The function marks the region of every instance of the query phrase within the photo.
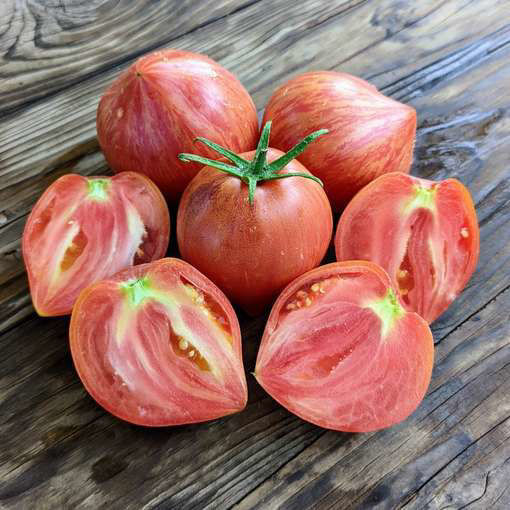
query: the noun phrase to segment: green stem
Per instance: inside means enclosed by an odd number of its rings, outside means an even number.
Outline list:
[[[219,145],[205,138],[201,137],[197,137],[194,141],[199,141],[203,143],[212,149],[221,154],[232,162],[240,167],[245,166],[249,166],[251,161],[246,160],[234,152]]]
[[[243,177],[242,173],[238,171],[236,167],[218,161],[192,154],[182,153],[177,156],[181,161],[188,162],[196,162],[204,164],[202,165],[213,167],[235,176],[241,178]]]
[[[262,131],[260,139],[258,144],[254,158],[253,173],[256,176],[260,176],[264,173],[264,169],[266,165],[266,159],[268,150],[269,142],[269,138],[271,126],[271,121],[268,121],[265,125]]]
[[[305,150],[308,145],[313,141],[324,134],[330,132],[326,129],[322,129],[312,133],[306,137],[292,148],[285,154],[276,160],[272,162],[269,166],[272,172],[277,172],[287,165],[292,159],[294,159]]]
[[[250,205],[253,205],[254,199],[255,190],[257,182],[258,181],[254,178],[249,178],[248,180],[249,194],[249,201]]]
[[[290,177],[302,177],[310,179],[316,182],[320,185],[323,186],[323,182],[318,178],[315,176],[311,174],[299,173],[288,173],[284,174],[278,174],[265,177],[265,180],[275,180]]]
[[[298,172],[280,173],[283,168],[305,150],[308,145],[319,137],[327,133],[328,129],[322,129],[311,133],[289,151],[271,163],[267,163],[267,157],[271,125],[271,121],[267,121],[263,129],[253,158],[250,162],[232,151],[204,138],[200,137],[194,139],[203,143],[230,161],[233,165],[192,154],[182,153],[177,156],[180,160],[186,162],[195,162],[212,167],[238,178],[248,185],[249,203],[253,206],[256,186],[258,182],[294,177],[302,177],[310,179],[323,186],[322,180],[308,173]]]

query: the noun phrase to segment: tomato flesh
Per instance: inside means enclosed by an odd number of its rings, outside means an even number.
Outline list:
[[[435,182],[398,173],[391,173],[377,179],[362,190],[349,204],[342,215],[337,228],[335,243],[337,260],[359,259],[373,261],[385,269],[392,278],[406,308],[417,312],[430,323],[440,315],[463,289],[475,269],[479,252],[479,231],[474,208],[469,192],[460,182],[453,179]]]
[[[126,172],[113,177],[84,177],[72,174],[61,177],[48,188],[36,204],[27,221],[23,235],[23,254],[28,273],[31,293],[35,309],[40,315],[49,316],[69,314],[80,290],[89,284],[111,275],[128,266],[153,260],[161,257],[165,254],[168,244],[170,229],[168,209],[163,197],[154,184],[145,177],[138,174]]]
[[[73,310],[70,329],[71,350],[76,369],[87,390],[96,401],[112,414],[131,423],[150,426],[167,426],[206,421],[239,411],[245,406],[247,397],[246,383],[243,368],[239,325],[232,307],[221,291],[189,264],[177,259],[164,259],[151,263],[129,268],[109,279],[96,283],[82,292]]]
[[[416,314],[405,310],[386,273],[373,263],[358,261],[329,264],[313,270],[295,280],[281,294],[272,309],[258,354],[255,374],[258,381],[274,398],[289,410],[302,418],[325,428],[353,432],[366,432],[391,426],[405,419],[421,402],[430,381],[433,361],[433,339],[427,323]]]

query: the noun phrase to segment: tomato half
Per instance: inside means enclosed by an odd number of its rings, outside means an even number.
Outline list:
[[[289,410],[304,419],[325,428],[351,432],[367,432],[391,426],[401,421],[414,411],[424,397],[430,380],[433,362],[433,339],[427,323],[415,313],[405,311],[387,274],[373,263],[361,261],[349,261],[329,264],[313,270],[296,279],[283,291],[273,306],[258,353],[255,374],[258,381],[271,396]]]
[[[362,187],[380,175],[395,171],[408,172],[411,164],[416,128],[416,113],[413,108],[385,96],[369,83],[357,77],[344,73],[321,71],[302,74],[288,81],[275,91],[265,109],[264,121],[273,120],[272,146],[282,150],[287,150],[305,136],[315,130],[325,128],[329,130],[329,134],[316,142],[312,150],[305,152],[298,158],[311,173],[322,180],[334,211],[340,211]]]
[[[202,167],[197,164],[186,165],[177,159],[179,153],[200,149],[202,155],[211,157],[215,154],[207,148],[194,145],[194,138],[201,135],[237,151],[247,151],[255,148],[258,135],[258,121],[256,109],[250,95],[235,76],[217,63],[203,55],[172,49],[168,49],[151,53],[139,59],[115,80],[101,98],[97,113],[97,126],[98,140],[108,162],[114,171],[136,171],[148,175],[169,199],[176,201],[188,183]]]
[[[463,289],[474,271],[479,256],[479,230],[474,205],[468,190],[458,180],[450,179],[438,182],[422,179],[399,173],[392,173],[380,177],[362,190],[349,204],[340,218],[335,237],[336,260],[364,259],[375,262],[387,271],[400,293],[404,306],[409,310],[415,311],[430,323],[443,312]]]
[[[209,277],[234,301],[253,316],[265,309],[282,288],[297,276],[318,265],[326,253],[332,234],[332,213],[326,194],[320,185],[306,178],[294,177],[259,182],[255,190],[253,204],[249,203],[249,187],[238,178],[210,167],[204,167],[185,190],[179,205],[177,221],[177,233],[179,248],[182,257]],[[310,173],[296,160],[292,160],[279,173]],[[269,148],[267,158],[270,163],[284,154],[280,151]],[[254,152],[239,155],[248,160],[253,160]]]
[[[113,415],[132,423],[149,426],[168,426],[206,421],[239,411],[246,406],[247,390],[242,361],[241,339],[239,326],[234,310],[222,292],[210,281],[186,262],[177,259],[167,258],[155,262],[132,267],[87,288],[80,295],[73,310],[70,328],[70,344],[75,367],[86,389],[97,402]]]
[[[32,300],[38,315],[52,316],[69,314],[80,291],[90,284],[129,266],[161,258],[167,250],[170,232],[169,213],[165,200],[155,185],[146,176],[126,171],[114,177],[88,177],[72,174],[62,176],[47,189],[36,203],[26,223],[22,240],[23,255],[28,274]]]

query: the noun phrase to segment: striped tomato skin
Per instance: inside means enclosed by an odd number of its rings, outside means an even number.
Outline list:
[[[416,113],[413,108],[381,94],[374,86],[363,80],[349,74],[327,71],[321,71],[302,74],[288,81],[275,91],[266,107],[263,122],[273,120],[271,143],[273,147],[286,151],[313,131],[324,128],[330,132],[315,142],[313,148],[298,157],[307,169],[322,180],[334,211],[340,211],[361,188],[380,175],[393,171],[410,172],[416,129]]]
[[[198,147],[193,140],[200,135],[239,153],[254,149],[258,139],[258,121],[255,106],[249,94],[236,77],[213,60],[203,55],[172,49],[168,49],[151,53],[139,59],[117,78],[101,97],[97,113],[97,131],[99,143],[109,164],[115,172],[128,171],[140,172],[150,177],[169,200],[176,201],[188,183],[201,168],[199,164],[186,164],[176,159],[179,153],[200,151],[201,155],[214,158],[216,154],[204,146]]]

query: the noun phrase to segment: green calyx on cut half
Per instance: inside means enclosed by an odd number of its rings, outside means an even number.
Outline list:
[[[148,277],[143,277],[143,278],[131,280],[121,284],[121,287],[132,305],[136,306],[140,304],[143,300],[149,297],[153,297],[153,292],[150,287]]]
[[[249,161],[235,153],[205,138],[197,137],[196,140],[200,141],[229,160],[233,165],[202,157],[194,154],[182,153],[178,156],[181,161],[188,162],[197,162],[217,169],[239,178],[249,186],[249,203],[253,204],[255,189],[258,182],[293,177],[302,177],[311,179],[323,186],[322,181],[311,174],[298,172],[279,173],[288,163],[302,153],[311,142],[324,134],[328,133],[328,129],[321,129],[310,134],[286,153],[271,163],[267,163],[267,155],[269,144],[269,138],[272,121],[268,121],[264,126],[253,160]]]
[[[406,203],[404,211],[408,214],[415,210],[420,208],[427,209],[431,211],[435,211],[435,203],[437,188],[434,186],[429,188],[418,185],[414,186],[415,193],[413,197]]]
[[[405,314],[405,310],[401,305],[394,291],[390,287],[384,298],[367,304],[366,307],[371,309],[381,320],[381,338],[384,339],[392,329],[396,321]]]
[[[107,193],[110,183],[110,179],[95,178],[87,179],[88,183],[88,197],[95,200],[101,201],[105,200],[109,197]]]

